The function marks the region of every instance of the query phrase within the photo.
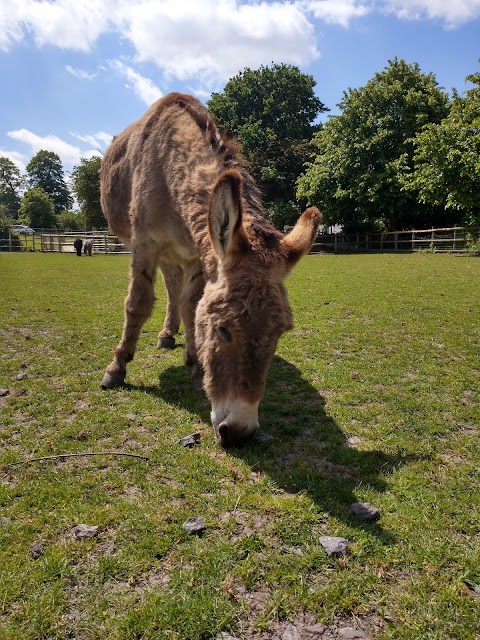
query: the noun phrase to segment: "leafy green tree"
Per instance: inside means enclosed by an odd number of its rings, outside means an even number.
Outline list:
[[[0,204],[0,250],[5,250],[22,251],[22,244],[20,238],[15,234],[12,235],[10,240],[10,229],[16,221],[10,214],[7,206],[3,204]]]
[[[21,191],[24,185],[24,178],[22,177],[18,168],[9,158],[4,157],[0,157],[0,205],[4,205],[7,209],[9,216],[15,220],[18,216],[18,211],[20,206],[21,196]]]
[[[458,221],[470,224],[480,224],[480,73],[467,76],[466,80],[475,85],[462,96],[454,94],[449,114],[441,123],[428,125],[417,136],[415,140],[414,162],[415,172],[407,175],[406,188],[418,192],[421,201],[449,209],[454,222]]]
[[[81,207],[81,211],[84,216],[87,229],[102,229],[106,227],[107,223],[103,214],[100,202],[100,175],[101,159],[98,155],[88,159],[83,158],[78,166],[74,167],[71,178],[74,193]]]
[[[85,218],[82,212],[70,211],[64,211],[57,215],[57,227],[64,231],[86,231],[86,225]]]
[[[31,188],[24,194],[19,211],[19,221],[34,228],[56,228],[56,218],[54,208],[54,203],[47,192],[40,188]]]
[[[56,153],[44,150],[40,150],[30,161],[26,167],[28,178],[28,183],[31,188],[40,188],[44,190],[53,201],[55,213],[70,209],[73,204],[73,199],[64,178],[64,172],[62,163],[60,158]]]
[[[426,226],[443,221],[444,209],[419,202],[417,193],[404,190],[405,175],[412,172],[414,147],[412,138],[427,124],[440,122],[448,113],[448,95],[437,86],[434,75],[421,73],[418,64],[407,64],[404,60],[393,59],[382,72],[378,73],[361,89],[348,89],[339,105],[342,110],[340,115],[332,117],[315,137],[313,143],[317,153],[315,160],[307,164],[306,173],[299,179],[297,195],[322,208],[327,222],[341,224],[348,228],[383,228],[390,230]]]
[[[296,181],[303,169],[303,165],[311,156],[311,150],[308,143],[320,126],[312,124],[319,114],[327,110],[324,105],[314,93],[315,81],[312,76],[301,73],[297,67],[284,64],[275,64],[254,70],[248,68],[228,81],[222,93],[214,93],[207,106],[215,116],[220,127],[239,139],[243,153],[260,188],[275,222],[279,225],[287,223],[299,215],[296,203]]]

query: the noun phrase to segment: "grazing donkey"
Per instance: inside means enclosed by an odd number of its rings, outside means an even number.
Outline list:
[[[132,360],[141,328],[153,310],[155,275],[160,267],[168,294],[167,314],[157,346],[173,348],[181,317],[184,325],[186,349],[185,360],[197,385],[203,387],[211,403],[211,417],[219,444],[226,446],[240,444],[252,438],[258,428],[258,405],[264,394],[267,372],[281,334],[292,327],[292,315],[283,281],[288,272],[310,248],[321,218],[320,212],[314,208],[307,209],[289,234],[283,237],[265,217],[258,189],[242,163],[236,143],[221,136],[213,119],[203,105],[192,96],[173,93],[156,102],[145,114],[114,139],[102,160],[101,177],[102,207],[111,229],[132,251],[129,289],[125,304],[125,319],[123,335],[102,380],[102,388],[112,388],[124,382],[127,363]]]
[[[84,255],[92,256],[93,242],[91,239],[87,239],[86,241],[85,239],[83,250],[84,251]]]

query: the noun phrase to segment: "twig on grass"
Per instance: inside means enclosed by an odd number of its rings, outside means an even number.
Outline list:
[[[12,463],[8,472],[3,476],[2,481],[13,471],[16,471],[21,467],[34,462],[49,460],[75,457],[108,455],[115,456],[133,457],[149,461],[149,457],[131,453],[111,451],[104,451],[100,452],[86,452],[80,453],[60,454],[28,459],[20,462]]]

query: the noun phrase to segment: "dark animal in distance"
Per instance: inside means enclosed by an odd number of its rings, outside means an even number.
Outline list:
[[[265,389],[267,372],[282,333],[292,328],[292,315],[283,281],[291,269],[311,247],[321,216],[317,208],[306,209],[289,235],[284,236],[266,219],[259,192],[243,163],[235,142],[222,136],[207,109],[193,96],[174,93],[159,100],[140,118],[115,138],[101,162],[101,199],[104,214],[113,233],[131,248],[130,284],[125,303],[125,320],[123,334],[102,380],[102,388],[111,388],[124,383],[127,363],[132,360],[141,328],[153,310],[155,277],[160,267],[168,294],[167,313],[157,346],[173,348],[182,318],[185,334],[185,362],[191,369],[194,383],[204,389],[211,403],[211,417],[219,443],[223,446],[238,445],[252,438],[258,429],[258,408]]]

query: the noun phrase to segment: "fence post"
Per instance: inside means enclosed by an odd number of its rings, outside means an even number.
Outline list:
[[[12,236],[11,229],[9,226],[9,250],[11,253],[12,249]]]
[[[334,253],[337,253],[337,244],[338,240],[337,238],[337,234],[335,234],[334,237]]]
[[[33,234],[32,239],[33,252],[36,252],[35,241],[35,234]]]
[[[105,243],[105,254],[108,254],[108,242],[107,235],[106,233],[104,237]]]
[[[58,241],[59,251],[61,254],[62,250],[62,247],[60,233],[58,233]]]

